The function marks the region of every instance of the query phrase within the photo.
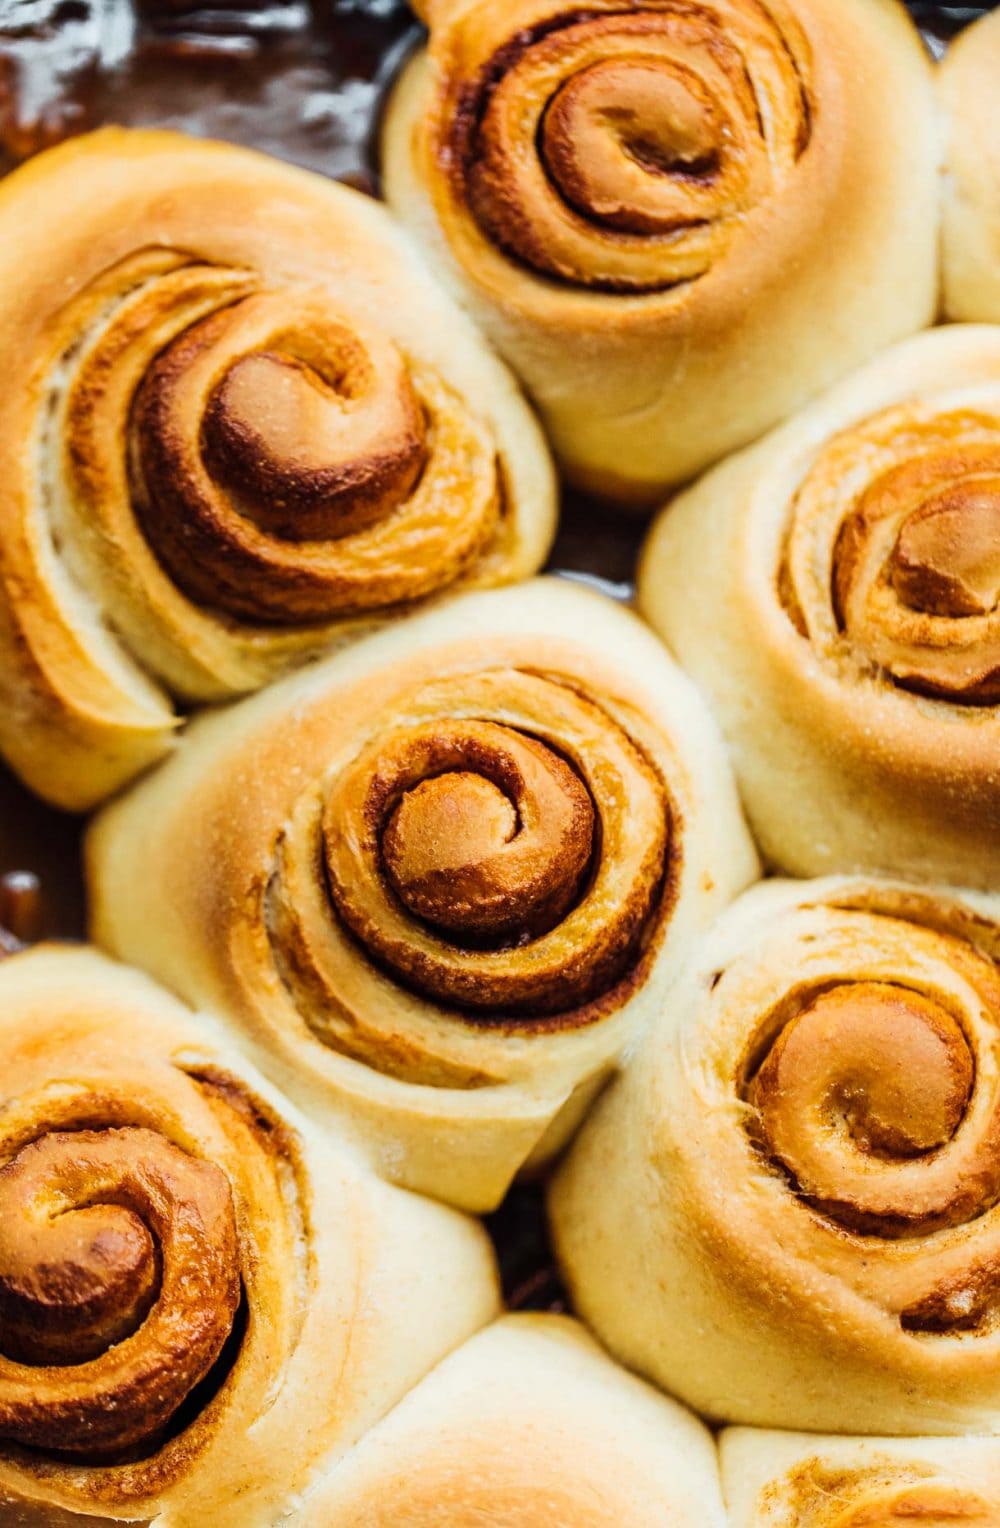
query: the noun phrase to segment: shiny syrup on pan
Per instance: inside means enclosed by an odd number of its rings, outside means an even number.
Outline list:
[[[109,121],[134,126],[165,126],[243,143],[378,194],[377,133],[381,107],[391,79],[422,34],[403,0],[208,0],[0,0],[0,174],[49,145]],[[0,951],[45,937],[81,935],[85,924],[78,822],[41,806],[0,769]],[[576,501],[561,530],[550,568],[584,579],[621,599],[628,599],[643,523]],[[531,1186],[518,1190],[488,1223],[500,1249],[507,1299],[521,1308],[565,1309],[565,1300],[547,1252],[541,1194]],[[937,5],[915,1],[910,5],[933,51],[939,54],[957,30],[990,7]]]

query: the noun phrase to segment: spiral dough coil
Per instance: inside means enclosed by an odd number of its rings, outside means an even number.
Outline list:
[[[811,67],[807,42],[794,22],[783,30],[762,6],[737,4],[710,10],[684,6],[603,7],[560,13],[540,6],[537,24],[514,35],[458,97],[446,151],[453,175],[464,181],[473,215],[485,235],[515,258],[540,273],[590,289],[654,291],[699,278],[721,257],[739,219],[781,186],[808,145],[811,133]]]
[[[88,846],[95,933],[110,949],[149,968],[193,1001],[227,1015],[253,1043],[260,1062],[308,1105],[347,1116],[390,1177],[476,1209],[494,1206],[519,1167],[545,1159],[567,1138],[629,1038],[644,1024],[694,928],[754,875],[755,862],[717,740],[694,693],[632,616],[567,583],[540,580],[513,590],[471,596],[375,639],[194,731],[182,757],[97,821]]]
[[[992,888],[1000,861],[1000,797],[996,766],[1000,732],[1000,330],[985,326],[956,326],[929,332],[886,354],[749,452],[733,458],[680,497],[654,526],[640,563],[639,598],[644,612],[707,694],[732,745],[747,808],[767,860],[796,875],[849,867]]]
[[[87,950],[42,949],[10,958],[0,968],[4,1014],[0,1111],[0,1514],[19,1522],[152,1520],[166,1528],[192,1528],[205,1521],[262,1526],[454,1345],[492,1316],[495,1298],[491,1259],[479,1232],[450,1212],[397,1195],[351,1165],[319,1130],[305,1125],[200,1022],[145,979]],[[437,1303],[442,1279],[452,1289],[447,1311]]]
[[[714,927],[676,991],[672,1015],[639,1051],[627,1080],[592,1117],[556,1183],[552,1202],[557,1241],[579,1308],[615,1352],[711,1417],[759,1425],[908,1433],[994,1430],[1000,1317],[1000,908],[993,898],[912,890],[900,883],[837,879],[800,884],[773,882],[748,894]]]
[[[410,63],[391,97],[383,141],[387,200],[415,231],[534,397],[567,476],[616,503],[653,503],[725,453],[752,440],[872,353],[933,320],[937,276],[937,147],[930,73],[920,39],[901,5],[849,0],[596,0],[579,6],[563,0],[426,0],[429,48]],[[823,318],[838,313],[836,332]]]
[[[554,487],[545,447],[509,379],[450,304],[421,273],[383,211],[355,193],[239,149],[163,134],[107,131],[44,155],[3,184],[0,231],[8,230],[10,312],[0,311],[8,363],[26,381],[0,408],[6,461],[0,565],[5,591],[0,637],[1,750],[31,786],[63,807],[88,808],[170,748],[181,710],[258,689],[276,675],[455,588],[503,583],[535,571],[546,552],[554,524]]]

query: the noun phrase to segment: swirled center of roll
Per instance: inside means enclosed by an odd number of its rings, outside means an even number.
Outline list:
[[[859,1151],[903,1158],[932,1150],[950,1140],[963,1116],[974,1076],[973,1060],[960,1026],[946,1010],[912,990],[874,983],[856,983],[821,994],[783,1028],[756,1077],[753,1094],[772,1145],[786,1161],[778,1142],[789,1142],[787,1165],[794,1172],[794,1135],[785,1136],[790,1115],[824,1109],[829,1128],[845,1130]]]
[[[590,861],[594,828],[593,807],[584,784],[556,754],[508,729],[494,728],[486,749],[475,746],[482,740],[467,731],[455,739],[456,753],[489,772],[480,774],[458,769],[420,781],[405,792],[390,816],[382,840],[382,853],[392,885],[411,914],[452,935],[496,942],[523,934],[542,934],[554,926],[574,902]]]
[[[1000,1162],[995,1120],[976,1170],[958,1174],[930,1164],[955,1141],[966,1122],[976,1074],[974,1057],[961,1024],[937,998],[894,984],[862,981],[843,984],[807,997],[783,1023],[749,1085],[746,1099],[755,1107],[762,1147],[802,1194],[823,1213],[856,1231],[890,1237],[916,1235],[968,1221],[992,1206],[1000,1196]]]
[[[353,336],[344,333],[338,348],[329,337],[326,349],[317,354],[304,335],[294,352],[263,351],[234,360],[212,392],[204,420],[204,444],[214,475],[237,493],[242,509],[263,528],[292,539],[332,539],[358,530],[388,515],[409,496],[425,460],[425,426],[413,389],[398,354],[385,356],[380,376]],[[312,365],[302,354],[313,350]]]
[[[895,590],[909,607],[933,615],[957,618],[991,614],[1000,602],[1000,481],[990,485],[979,485],[967,491],[947,489],[933,497],[905,520],[898,534],[891,561],[891,578]]]
[[[30,1214],[32,1186],[38,1185],[54,1155],[73,1141],[49,1137],[0,1172],[0,1198],[5,1212],[0,1231],[0,1313],[3,1347],[8,1356],[30,1364],[72,1364],[84,1362],[133,1333],[141,1325],[157,1293],[159,1278],[158,1252],[145,1223],[127,1208],[96,1206],[41,1223]]]
[[[465,196],[481,229],[504,251],[540,273],[579,285],[610,289],[657,290],[703,275],[721,254],[737,224],[782,184],[809,140],[806,49],[798,33],[786,35],[764,7],[751,0],[725,6],[651,1],[631,9],[600,3],[552,17],[495,50],[455,109],[448,153],[459,195]]]
[[[580,72],[559,90],[544,118],[542,146],[549,173],[567,201],[583,213],[633,233],[653,233],[672,230],[685,215],[686,180],[707,178],[719,169],[721,126],[712,99],[698,88],[697,79],[686,81],[641,62],[609,61]]]
[[[165,251],[148,251],[115,268],[80,299],[83,336],[72,352],[63,423],[63,471],[79,516],[120,549],[144,537],[171,581],[190,601],[232,618],[269,626],[319,622],[419,599],[448,586],[483,552],[498,530],[501,501],[495,446],[489,432],[437,376],[411,363],[387,336],[339,310],[330,292],[300,288],[263,290],[253,273],[205,265]]]
[[[826,1279],[869,1308],[873,1319],[895,1326],[918,1346],[951,1338],[993,1344],[1000,1326],[1000,1076],[997,1068],[1000,1025],[1000,941],[994,921],[966,901],[876,881],[843,882],[836,893],[787,908],[712,988],[720,1022],[736,998],[746,1047],[735,1060],[730,1099],[741,1099],[745,1165],[784,1264],[793,1257],[813,1308],[828,1312]],[[883,1480],[873,1480],[872,1502],[884,1500]],[[845,1489],[845,1502],[869,1499]]]
[[[332,907],[376,963],[425,996],[501,1020],[506,1014],[539,1015],[574,1010],[609,991],[632,963],[653,913],[664,874],[668,828],[661,790],[644,759],[610,718],[570,691],[533,676],[497,673],[473,681],[484,696],[513,703],[526,695],[543,715],[548,698],[553,716],[561,708],[566,751],[507,722],[471,716],[402,726],[379,737],[333,782],[327,797],[322,825]],[[631,810],[635,815],[634,832],[622,819]]]
[[[217,1166],[193,1157],[154,1131],[139,1127],[53,1132],[23,1147],[0,1170],[0,1436],[21,1444],[97,1461],[154,1440],[215,1364],[232,1329],[241,1295],[236,1224],[229,1183]]]
[[[994,705],[1000,695],[1000,417],[968,409],[936,411],[929,406],[903,405],[863,422],[827,443],[796,497],[784,579],[793,618],[805,636],[835,654],[846,650],[889,682],[955,703]],[[815,571],[824,564],[830,568],[830,583],[824,588]]]
[[[151,365],[137,394],[133,416],[133,441],[146,529],[176,581],[206,601],[217,595],[218,556],[208,566],[191,552],[201,541],[207,553],[253,541],[255,529],[279,543],[336,540],[385,520],[408,496],[426,459],[426,426],[401,356],[389,343],[370,335],[365,341],[324,312],[321,302],[297,303],[284,295],[258,295],[222,309],[184,331]],[[285,616],[298,601],[283,579],[245,591],[246,614],[263,617],[273,592],[280,595],[276,614]],[[301,326],[288,327],[297,315]]]

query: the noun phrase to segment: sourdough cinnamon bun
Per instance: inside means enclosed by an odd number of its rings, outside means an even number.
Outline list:
[[[851,0],[595,0],[581,7],[562,0],[426,0],[429,48],[408,67],[390,103],[384,139],[386,194],[521,377],[539,408],[561,464],[573,482],[621,502],[655,503],[672,486],[757,436],[879,349],[932,321],[936,303],[939,153],[929,62],[902,4]]]
[[[491,1318],[497,1305],[492,1262],[483,1232],[452,1212],[389,1189],[355,1164],[321,1127],[298,1116],[214,1030],[140,975],[83,949],[38,948],[0,965],[0,1519],[18,1525],[154,1521],[163,1528],[194,1528],[209,1521],[238,1528],[266,1528],[285,1514],[319,1469],[325,1470],[447,1352]]]
[[[808,883],[768,882],[745,895],[718,921],[673,989],[666,1012],[589,1120],[557,1174],[551,1202],[556,1241],[577,1307],[615,1354],[711,1418],[774,1427],[900,1434],[994,1432],[1000,1423],[1000,903],[994,898],[873,880],[836,878]]]
[[[928,332],[889,352],[756,447],[719,467],[665,509],[646,544],[639,575],[639,605],[710,699],[727,734],[748,814],[768,861],[795,875],[854,868],[993,888],[1000,863],[1000,328],[957,326]]]
[[[152,971],[191,1000],[228,1018],[252,1044],[259,1063],[306,1104],[349,1121],[390,1178],[479,1210],[496,1205],[518,1169],[547,1159],[565,1141],[626,1045],[659,1007],[664,986],[697,927],[754,875],[755,861],[717,737],[693,690],[638,621],[606,600],[563,581],[540,580],[513,590],[469,596],[387,632],[193,729],[178,757],[96,821],[88,848],[94,931],[100,943]]]
[[[0,751],[32,787],[62,807],[87,809],[169,750],[184,709],[258,689],[277,674],[445,592],[515,580],[538,569],[554,525],[554,489],[546,450],[508,375],[429,278],[383,210],[360,194],[241,149],[165,133],[106,131],[43,154],[0,187],[0,333],[8,372],[21,379],[0,398],[0,442],[6,466],[0,491]]]

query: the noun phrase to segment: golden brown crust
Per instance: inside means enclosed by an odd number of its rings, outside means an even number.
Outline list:
[[[916,1433],[995,1430],[1000,1301],[1000,1075],[995,1061],[1000,1005],[1000,908],[993,899],[842,878],[808,883],[769,882],[744,896],[712,929],[673,994],[671,1014],[637,1052],[627,1080],[599,1104],[557,1176],[552,1203],[557,1242],[578,1308],[619,1356],[712,1417],[758,1425]]]
[[[1000,857],[997,758],[1000,734],[1000,329],[954,326],[932,331],[890,351],[754,448],[724,464],[674,501],[657,522],[642,555],[638,595],[643,611],[710,697],[732,747],[749,815],[769,861],[794,875],[850,868],[993,887]]]
[[[0,227],[17,231],[15,295],[0,313],[10,362],[29,380],[0,410],[0,436],[8,466],[0,506],[0,568],[6,592],[0,643],[0,682],[12,720],[0,730],[0,745],[28,782],[63,806],[87,807],[170,745],[174,704],[231,698],[377,623],[456,588],[506,582],[538,568],[554,524],[554,489],[543,443],[509,379],[457,312],[420,271],[383,211],[358,194],[239,149],[163,134],[107,131],[44,155],[4,183]]]
[[[505,5],[444,2],[430,7],[430,48],[406,72],[391,103],[384,137],[388,200],[418,232],[537,402],[564,468],[575,482],[619,501],[654,502],[674,485],[768,428],[881,346],[930,322],[937,295],[937,155],[930,73],[919,38],[900,5],[837,0],[644,0],[640,3],[521,0]],[[838,313],[837,333],[818,315]]]
[[[168,1528],[193,1528],[209,1519],[238,1528],[267,1524],[316,1471],[364,1430],[443,1354],[493,1313],[492,1263],[474,1228],[434,1207],[404,1200],[350,1165],[321,1131],[302,1122],[211,1030],[146,980],[86,950],[42,950],[14,957],[1,966],[0,1100],[0,1517],[28,1525],[73,1520],[151,1520]],[[437,1308],[441,1280],[452,1284],[449,1311]]]
[[[101,940],[235,1022],[286,1086],[317,1107],[347,1114],[392,1177],[480,1209],[493,1205],[527,1157],[557,1149],[660,993],[693,928],[753,874],[754,863],[716,741],[694,694],[634,618],[566,582],[540,581],[501,594],[470,597],[376,639],[200,729],[177,762],[100,822],[89,843],[95,930]]]

